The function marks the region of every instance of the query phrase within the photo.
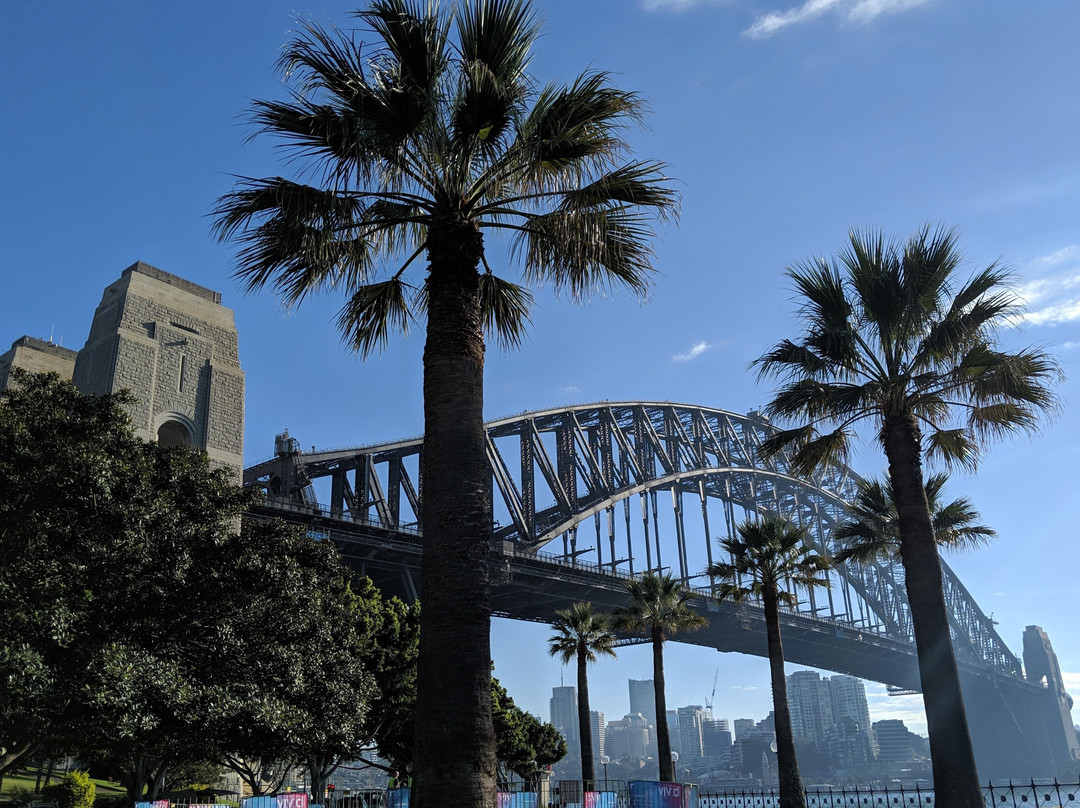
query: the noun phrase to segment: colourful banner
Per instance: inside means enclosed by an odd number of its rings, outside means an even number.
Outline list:
[[[497,808],[538,808],[538,794],[531,792],[497,792]]]
[[[289,792],[277,795],[277,808],[309,808],[308,803],[309,794],[304,793]]]
[[[697,787],[689,784],[673,783],[654,781],[629,781],[630,799],[630,808],[697,808]]]

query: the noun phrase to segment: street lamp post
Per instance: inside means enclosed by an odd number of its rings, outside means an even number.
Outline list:
[[[677,751],[671,751],[671,757],[673,765],[673,769],[676,775],[676,783],[677,781],[677,775],[678,769],[676,765],[679,759],[679,755]]]
[[[608,776],[607,767],[610,761],[610,756],[606,755],[601,755],[600,760],[604,768],[604,774],[605,788],[608,780]]]

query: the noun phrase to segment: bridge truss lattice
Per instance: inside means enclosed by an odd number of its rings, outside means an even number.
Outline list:
[[[763,417],[695,406],[655,402],[601,403],[526,413],[487,424],[487,452],[492,471],[494,539],[515,553],[554,553],[564,562],[622,575],[669,568],[688,585],[707,591],[711,583],[702,572],[713,559],[717,538],[732,535],[738,522],[768,512],[778,513],[805,528],[819,549],[834,550],[831,534],[855,494],[860,478],[845,465],[830,465],[809,478],[794,473],[785,454],[762,462],[756,450],[776,429]],[[417,533],[422,511],[421,438],[349,449],[302,453],[295,441],[279,440],[276,458],[248,469],[244,481],[264,487],[270,500],[288,500],[336,518],[377,525],[404,533]],[[796,612],[910,643],[914,634],[900,564],[885,562],[838,566],[829,590],[804,592]],[[1022,667],[957,576],[944,564],[946,598],[960,660],[1022,679]],[[329,505],[316,502],[328,484]]]

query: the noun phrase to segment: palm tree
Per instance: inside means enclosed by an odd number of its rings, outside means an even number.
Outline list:
[[[567,609],[557,611],[552,626],[554,633],[549,639],[549,655],[560,657],[564,665],[577,658],[577,699],[582,777],[586,790],[595,779],[587,669],[588,663],[596,661],[598,654],[615,658],[617,654],[614,649],[616,638],[611,631],[611,622],[608,615],[593,611],[592,604],[587,602],[579,602]]]
[[[956,276],[962,258],[951,230],[923,228],[902,245],[884,239],[881,234],[852,232],[849,247],[835,260],[813,259],[788,270],[802,299],[803,334],[797,341],[783,340],[755,362],[762,376],[782,380],[765,413],[800,425],[779,432],[762,447],[765,457],[784,451],[794,469],[806,474],[823,463],[846,458],[854,427],[868,421],[884,449],[897,510],[900,550],[914,630],[931,747],[936,800],[945,808],[980,808],[982,801],[942,590],[942,573],[923,481],[923,454],[973,468],[984,440],[1037,427],[1041,417],[1056,406],[1051,386],[1061,374],[1055,361],[1039,349],[1029,348],[1010,353],[997,348],[994,331],[1017,316],[1017,302],[1005,285],[1010,275],[994,264],[959,282]]]
[[[847,506],[850,518],[836,527],[832,533],[833,538],[842,548],[833,554],[834,561],[840,563],[852,560],[867,562],[879,559],[899,559],[900,540],[898,515],[891,484],[887,481],[865,480],[860,482],[855,501]],[[967,498],[959,498],[948,503],[942,501],[943,488],[948,479],[948,474],[936,473],[926,479],[924,488],[930,510],[935,540],[940,548],[972,549],[983,545],[997,534],[992,528],[976,523],[980,516]]]
[[[671,752],[670,737],[666,717],[666,699],[663,656],[663,644],[670,636],[683,631],[692,631],[705,625],[707,620],[691,609],[689,602],[696,596],[669,573],[647,572],[624,583],[631,597],[629,606],[615,610],[615,625],[618,630],[647,635],[652,643],[657,743],[660,781],[675,782],[675,772]]]
[[[418,671],[416,798],[428,806],[494,805],[495,749],[490,710],[490,620],[488,563],[493,519],[483,423],[483,373],[486,332],[514,347],[524,335],[532,298],[527,288],[494,275],[485,254],[485,231],[505,235],[511,257],[519,258],[527,281],[547,283],[580,299],[598,288],[622,285],[642,294],[650,284],[652,220],[675,212],[677,200],[659,162],[627,160],[623,131],[643,117],[643,102],[636,94],[615,88],[604,72],[586,72],[567,84],[538,85],[526,71],[539,26],[527,0],[478,0],[440,5],[412,0],[376,0],[358,15],[374,45],[361,47],[350,34],[308,23],[284,49],[279,63],[291,91],[287,101],[257,101],[252,112],[256,126],[293,147],[296,178],[243,179],[215,207],[215,234],[240,245],[235,271],[251,292],[269,286],[290,306],[319,291],[339,290],[346,298],[337,321],[348,345],[365,356],[419,319],[426,323],[423,375],[425,431],[424,454],[422,633]]]
[[[780,803],[781,808],[806,808],[805,795],[797,760],[784,672],[784,655],[779,617],[779,604],[797,605],[796,587],[810,588],[830,585],[825,573],[830,567],[829,558],[818,553],[808,541],[807,531],[771,513],[758,522],[747,521],[737,527],[738,537],[722,540],[719,547],[731,557],[730,562],[716,562],[708,567],[707,573],[720,582],[716,592],[718,599],[739,602],[751,597],[761,599],[765,616],[777,745]]]

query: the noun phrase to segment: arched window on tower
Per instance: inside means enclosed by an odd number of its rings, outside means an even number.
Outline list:
[[[159,445],[165,448],[180,446],[191,448],[193,443],[191,434],[188,428],[180,422],[175,420],[167,420],[159,427],[157,435],[157,441]]]

